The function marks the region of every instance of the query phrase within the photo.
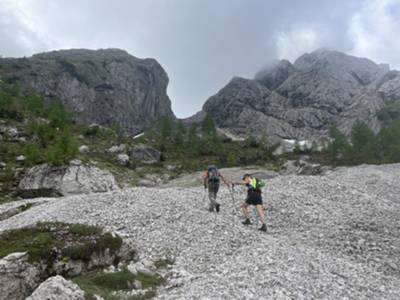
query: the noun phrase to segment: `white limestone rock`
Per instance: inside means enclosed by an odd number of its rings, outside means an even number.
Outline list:
[[[80,289],[78,285],[72,282],[65,279],[61,276],[57,275],[58,276],[51,277],[39,285],[39,287],[34,291],[32,295],[27,298],[27,300],[85,300],[85,293]]]
[[[57,167],[53,167],[46,164],[35,166],[27,171],[18,186],[19,194],[23,197],[29,197],[48,196],[52,197],[57,196],[63,196],[77,194],[86,194],[112,191],[118,189],[118,186],[113,175],[109,171],[100,169],[92,165],[83,164],[78,160],[73,160],[69,166]]]
[[[28,262],[28,254],[25,252],[18,252],[16,253],[12,253],[0,260],[0,300],[10,300],[8,299],[22,300],[26,298],[34,289],[39,284],[41,273],[39,269]]]

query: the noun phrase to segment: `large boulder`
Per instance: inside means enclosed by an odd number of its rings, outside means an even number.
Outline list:
[[[58,276],[51,277],[39,285],[39,287],[34,291],[32,295],[25,299],[29,300],[85,300],[85,293],[80,289],[78,285],[72,282],[65,279],[61,276],[57,275]]]
[[[118,189],[118,186],[113,175],[108,171],[100,169],[92,165],[84,164],[78,160],[74,160],[67,166],[57,167],[44,164],[36,166],[28,170],[18,185],[18,191],[21,196],[26,198],[37,197],[53,197],[77,194],[83,194],[105,192]]]
[[[132,159],[133,160],[141,163],[150,164],[158,162],[161,160],[161,152],[156,149],[146,145],[142,144],[138,144],[131,147],[129,151],[129,154]]]
[[[303,160],[299,160],[295,161],[291,160],[288,161],[283,165],[280,173],[283,175],[320,175],[324,174],[327,170],[327,168],[320,165]]]
[[[156,60],[149,58],[143,59],[137,58],[122,50],[114,49],[87,50],[83,49],[71,49],[38,54],[25,58],[0,58],[0,79],[9,83],[16,83],[24,89],[33,90],[42,95],[48,103],[57,97],[77,121],[88,124],[95,123],[109,127],[117,126],[122,132],[136,134],[153,125],[155,121],[164,116],[174,117],[171,107],[171,103],[166,91],[169,79],[165,71]]]
[[[0,300],[7,300],[11,299],[15,300],[24,299],[31,294],[34,289],[36,288],[40,281],[41,273],[39,269],[27,262],[28,254],[25,252],[18,252],[16,253],[12,253],[0,260]]]

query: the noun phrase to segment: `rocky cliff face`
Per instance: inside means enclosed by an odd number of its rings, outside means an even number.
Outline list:
[[[400,83],[400,77],[399,72],[389,70],[387,65],[377,64],[367,59],[350,56],[339,52],[327,50],[319,50],[312,53],[303,55],[292,64],[285,60],[279,62],[272,67],[260,71],[254,79],[234,78],[215,95],[209,98],[203,106],[203,111],[210,113],[214,118],[218,126],[229,130],[233,133],[239,135],[246,135],[251,134],[260,135],[265,134],[275,141],[283,139],[312,140],[318,140],[327,135],[330,127],[335,126],[346,133],[350,132],[354,121],[361,120],[367,122],[372,129],[379,130],[382,125],[375,114],[384,107],[387,100],[399,99]]]
[[[6,82],[17,83],[26,89],[32,89],[45,97],[48,102],[57,97],[73,115],[77,121],[87,123],[96,123],[107,126],[116,126],[124,132],[135,134],[150,126],[158,119],[163,116],[173,116],[170,101],[166,93],[168,78],[166,73],[155,59],[140,59],[130,55],[126,52],[118,49],[93,50],[75,49],[38,54],[28,58],[13,59],[9,58],[0,59],[0,78]]]

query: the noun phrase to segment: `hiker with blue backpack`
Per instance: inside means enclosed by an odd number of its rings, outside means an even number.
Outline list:
[[[263,181],[249,174],[245,174],[242,179],[244,181],[241,183],[236,183],[234,184],[245,185],[247,188],[247,196],[245,202],[241,204],[241,208],[243,213],[245,217],[245,221],[241,224],[248,225],[252,224],[248,207],[251,205],[255,206],[257,214],[262,225],[259,229],[261,231],[267,231],[264,212],[262,197],[261,192],[261,188],[266,184]]]
[[[213,212],[215,207],[216,212],[220,212],[220,205],[216,200],[220,184],[220,178],[227,186],[229,190],[229,185],[225,179],[222,175],[214,165],[210,165],[204,173],[203,176],[204,189],[208,189],[208,194],[210,203],[209,210],[211,212]]]

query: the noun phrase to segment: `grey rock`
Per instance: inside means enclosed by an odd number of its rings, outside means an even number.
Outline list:
[[[26,157],[24,155],[20,155],[16,157],[16,161],[21,161],[19,162],[24,161],[25,161]]]
[[[69,164],[72,166],[81,166],[83,164],[81,160],[77,159],[72,159],[74,160],[71,160]]]
[[[70,260],[66,262],[64,261],[58,261],[54,263],[52,267],[56,274],[66,274],[69,276],[77,276],[81,274],[83,270],[85,270],[86,267],[82,260]]]
[[[2,125],[0,125],[0,135],[1,135],[13,140],[14,138],[14,140],[18,138],[20,134],[17,128],[12,126]]]
[[[129,160],[130,160],[129,156],[126,154],[119,154],[118,153],[117,158],[118,163],[124,166],[129,164]]]
[[[147,179],[142,179],[138,181],[137,186],[142,187],[154,187],[158,184],[157,183],[151,180]]]
[[[157,61],[153,59],[139,59],[122,50],[116,49],[87,50],[83,49],[71,49],[38,54],[31,57],[18,59],[6,58],[0,60],[0,75],[5,82],[17,83],[25,89],[33,89],[44,97],[48,102],[55,98],[59,99],[72,114],[77,121],[84,123],[95,123],[109,127],[117,125],[122,132],[135,134],[151,126],[162,116],[174,116],[171,109],[171,104],[166,92],[169,79],[166,73]]]
[[[104,269],[103,272],[106,273],[110,274],[111,273],[115,273],[119,271],[119,268],[117,268],[113,265],[110,265],[110,266]]]
[[[175,165],[168,165],[164,168],[166,168],[166,170],[171,171],[173,171],[177,169],[177,166]]]
[[[90,257],[90,261],[87,267],[89,270],[100,267],[104,267],[112,265],[115,259],[115,255],[111,254],[108,248],[105,251],[100,253],[94,251]]]
[[[46,164],[35,166],[27,171],[18,186],[18,192],[23,197],[34,197],[47,196],[54,197],[73,194],[106,192],[118,189],[118,186],[113,175],[108,171],[103,170],[91,165],[84,165],[78,160],[74,160],[69,166],[59,167],[53,167]]]
[[[154,264],[154,262],[147,258],[146,258],[141,261],[141,262],[145,268],[152,270],[155,270],[156,268]]]
[[[299,160],[295,161],[289,160],[282,167],[280,173],[286,175],[319,175],[323,174],[326,170],[326,168],[325,168],[319,164],[314,164],[303,160]]]
[[[51,300],[85,300],[85,293],[80,289],[78,285],[72,282],[65,279],[61,276],[57,275],[58,276],[51,277],[39,285],[39,287],[34,291],[32,295],[27,298],[27,300],[44,300],[42,299]]]
[[[14,300],[24,299],[29,296],[39,283],[40,281],[41,273],[39,269],[27,262],[28,256],[26,252],[21,253],[13,253],[1,259],[0,260],[0,299],[3,300],[16,299]]]
[[[111,147],[107,150],[107,152],[112,153],[120,153],[125,152],[127,147],[126,146],[125,144],[120,144],[122,145],[115,145]]]
[[[139,274],[138,273],[138,270],[137,270],[135,262],[131,262],[131,263],[127,265],[127,267],[128,271],[135,275]]]
[[[137,280],[136,279],[133,283],[133,288],[138,290],[143,289],[143,285],[141,281]]]
[[[397,76],[383,83],[378,90],[378,92],[382,93],[384,96],[386,100],[399,100],[400,98],[400,74],[397,75]]]
[[[89,147],[86,145],[81,145],[79,148],[79,152],[82,153],[88,153],[89,151]]]
[[[319,141],[328,135],[329,128],[335,126],[346,134],[350,133],[353,123],[357,120],[364,120],[375,132],[381,128],[382,124],[377,117],[377,112],[386,106],[383,95],[394,97],[400,89],[400,82],[397,77],[390,79],[387,75],[390,71],[388,65],[379,65],[367,59],[354,57],[336,51],[320,50],[301,56],[293,65],[286,61],[282,61],[273,67],[265,69],[258,73],[254,79],[234,78],[215,95],[209,98],[203,106],[203,111],[212,115],[218,127],[237,137],[252,135],[259,137],[266,135],[272,143],[279,142],[285,139],[303,141]]]
[[[156,149],[146,145],[142,144],[137,144],[139,145],[134,145],[130,148],[129,153],[130,157],[135,161],[142,163],[148,164],[152,164],[160,161],[161,159],[161,152]]]

